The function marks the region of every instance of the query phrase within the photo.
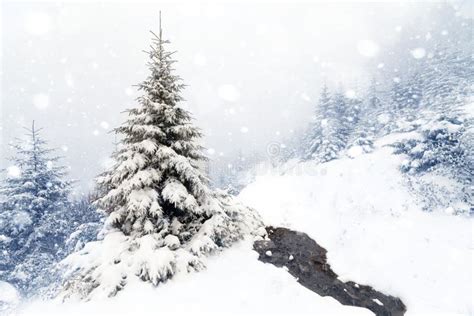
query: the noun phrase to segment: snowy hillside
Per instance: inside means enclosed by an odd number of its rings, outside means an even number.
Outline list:
[[[73,302],[62,304],[50,302],[37,302],[27,306],[17,314],[22,316],[105,315],[158,315],[188,315],[189,311],[193,310],[193,315],[204,315],[208,316],[221,315],[237,316],[246,315],[314,315],[314,311],[318,311],[319,315],[373,315],[370,311],[360,308],[343,306],[334,299],[329,297],[322,297],[299,285],[296,280],[285,271],[264,263],[257,261],[257,253],[251,249],[251,243],[247,241],[238,244],[218,256],[210,258],[206,270],[196,273],[180,275],[156,288],[148,284],[141,282],[130,285],[114,298],[78,304]],[[153,304],[143,304],[144,301],[153,302]]]
[[[318,165],[313,162],[289,163],[287,167],[279,170],[272,169],[256,177],[256,181],[243,190],[240,196],[245,203],[258,209],[267,224],[286,227],[305,232],[329,250],[328,261],[341,278],[371,285],[380,290],[400,297],[407,306],[407,315],[433,315],[472,314],[472,258],[473,254],[472,235],[473,222],[471,218],[458,217],[442,213],[424,213],[406,186],[406,181],[398,169],[405,156],[392,154],[393,149],[384,145],[406,135],[391,135],[376,141],[374,153],[360,155],[354,158],[342,158]]]
[[[440,213],[424,213],[408,189],[399,167],[405,157],[392,154],[393,149],[384,145],[410,135],[399,134],[383,138],[376,142],[374,152],[352,158],[342,158],[323,164],[290,162],[280,170],[272,169],[258,176],[255,182],[244,189],[240,196],[245,203],[258,209],[266,224],[284,226],[305,232],[329,250],[328,255],[329,262],[342,279],[364,283],[401,298],[407,306],[407,315],[464,315],[472,313],[471,271],[472,267],[472,219]],[[251,241],[248,239],[206,260],[207,269],[198,273],[181,274],[154,289],[150,284],[137,281],[127,287],[114,298],[80,303],[71,300],[65,304],[51,301],[44,302],[38,301],[25,305],[17,315],[127,315],[131,314],[154,315],[157,309],[136,302],[146,300],[155,302],[162,313],[186,314],[190,309],[196,309],[198,315],[221,315],[224,309],[227,315],[310,315],[317,311],[322,315],[372,315],[367,309],[343,306],[330,297],[322,297],[301,286],[285,270],[257,261],[257,253],[252,250]]]

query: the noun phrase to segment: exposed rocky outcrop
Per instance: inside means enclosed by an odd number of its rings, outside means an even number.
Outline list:
[[[294,231],[284,228],[267,227],[268,239],[254,242],[254,248],[259,254],[259,260],[266,263],[270,263],[278,267],[286,267],[291,275],[297,278],[298,282],[304,286],[322,296],[330,296],[334,298],[344,305],[356,306],[366,308],[370,310],[379,316],[400,316],[404,315],[406,308],[403,302],[398,298],[378,292],[371,287],[357,284],[351,281],[347,282],[342,282],[327,262],[326,249],[320,246],[306,234]]]

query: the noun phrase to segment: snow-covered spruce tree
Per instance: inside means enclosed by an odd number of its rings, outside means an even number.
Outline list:
[[[382,92],[377,88],[381,86],[381,83],[374,78],[372,78],[366,95],[363,109],[361,117],[361,126],[363,126],[365,131],[369,137],[374,137],[378,135],[383,134],[387,131],[387,126],[390,121],[390,114],[387,110],[387,103]]]
[[[422,202],[427,211],[438,209],[446,210],[451,213],[460,214],[469,214],[473,213],[474,197],[470,189],[474,175],[474,166],[472,158],[472,133],[469,138],[469,131],[473,127],[466,117],[460,117],[431,114],[433,118],[423,120],[422,124],[418,127],[412,138],[394,144],[396,148],[395,153],[400,154],[405,154],[406,158],[401,166],[401,170],[409,175],[410,184],[415,192],[420,192],[419,196],[423,198]]]
[[[471,152],[473,147],[472,142],[472,118],[465,111],[472,95],[473,62],[466,57],[466,52],[460,50],[456,47],[441,49],[435,48],[434,52],[415,71],[415,75],[407,74],[419,79],[409,81],[410,86],[417,87],[423,93],[417,93],[420,97],[412,115],[416,119],[402,123],[401,118],[397,125],[406,126],[405,130],[412,132],[410,137],[395,144],[396,152],[406,154],[406,159],[401,167],[402,171],[406,172],[413,191],[419,193],[426,210],[444,209],[451,213],[464,214],[473,212],[473,198],[471,189],[474,172]],[[413,104],[408,98],[405,102],[409,106]]]
[[[347,154],[351,157],[354,157],[360,154],[371,152],[373,149],[373,142],[375,135],[383,128],[383,124],[380,121],[380,116],[385,114],[384,113],[383,105],[376,87],[377,83],[374,77],[370,84],[364,99],[357,105],[361,108],[356,114],[358,115],[358,119],[352,127],[353,131],[348,146]]]
[[[317,157],[320,162],[326,162],[338,158],[341,151],[345,149],[346,147],[350,132],[349,127],[351,123],[347,116],[348,109],[346,97],[339,91],[332,96],[325,114],[325,118],[323,119],[321,124],[322,130],[322,140],[318,150]]]
[[[366,103],[364,104],[363,100],[357,97],[349,100],[348,119],[347,118],[348,129],[350,136],[347,145],[347,155],[350,157],[355,157],[361,154],[371,152],[373,149],[373,140],[375,132],[377,128],[377,122],[376,115],[380,108],[380,101],[376,96],[374,87],[371,87],[367,96]]]
[[[377,89],[377,80],[374,78],[372,78],[370,84],[366,98],[367,102],[367,104],[364,113],[369,113],[376,112],[377,110],[382,108],[382,102],[380,98],[379,93]]]
[[[397,77],[395,77],[390,92],[391,104],[391,108],[390,110],[399,112],[399,111],[405,107],[406,107],[406,97],[407,93],[405,85],[401,82],[401,78]]]
[[[301,151],[302,153],[302,157],[304,160],[315,159],[319,156],[317,154],[323,141],[323,128],[327,123],[327,113],[328,113],[331,101],[331,98],[326,84],[324,84],[321,90],[319,99],[318,104],[314,112],[313,120],[310,125],[309,129],[305,136],[305,138],[302,142],[303,148]]]
[[[345,97],[345,107],[344,114],[345,120],[344,122],[346,126],[346,132],[349,137],[355,132],[360,123],[363,105],[363,101],[357,93],[356,95],[349,97],[351,98]]]
[[[389,94],[389,98],[386,111],[383,115],[387,116],[387,121],[382,128],[382,134],[388,134],[394,132],[406,132],[414,129],[413,122],[418,118],[417,113],[419,112],[420,96],[421,92],[419,92],[420,86],[416,88],[411,86],[415,84],[410,74],[406,74],[403,78],[399,77],[394,78]]]
[[[2,259],[0,265],[0,278],[14,284],[26,295],[31,294],[32,290],[48,284],[50,280],[48,272],[52,265],[60,258],[61,246],[66,236],[68,224],[65,214],[69,205],[68,198],[71,183],[63,179],[65,175],[65,167],[58,165],[59,157],[53,156],[53,150],[46,147],[46,143],[39,135],[39,129],[35,129],[34,123],[29,131],[26,145],[23,140],[16,145],[17,155],[11,159],[13,163],[3,184],[0,191],[2,198],[0,217],[0,235],[4,241],[0,245],[2,253]]]
[[[91,203],[92,197],[90,196],[82,196],[71,203],[70,212],[68,212],[71,229],[64,243],[63,250],[64,255],[70,254],[83,248],[86,243],[90,241],[96,240],[103,226],[103,214],[96,209],[98,208]]]
[[[193,125],[190,113],[180,106],[182,86],[180,78],[174,74],[172,54],[164,49],[167,41],[162,40],[161,29],[159,35],[153,35],[153,40],[149,53],[149,75],[138,87],[144,93],[138,99],[139,106],[128,111],[128,120],[115,130],[122,135],[120,146],[113,156],[116,162],[114,167],[100,176],[98,180],[101,195],[96,204],[108,214],[103,240],[89,243],[80,251],[66,258],[64,262],[69,268],[68,279],[60,296],[64,298],[77,297],[84,299],[113,296],[127,284],[136,280],[146,281],[156,285],[167,280],[179,272],[197,271],[205,267],[205,256],[231,244],[261,226],[261,221],[252,210],[237,203],[226,193],[211,190],[201,168],[205,161],[199,141],[202,133]]]
[[[409,78],[407,85],[405,99],[404,97],[405,106],[416,111],[416,110],[420,108],[420,104],[422,100],[423,96],[423,83],[421,78],[420,73],[416,72]]]

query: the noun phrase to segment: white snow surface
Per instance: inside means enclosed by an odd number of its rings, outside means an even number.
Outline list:
[[[392,154],[392,149],[384,146],[395,141],[392,135],[376,142],[374,152],[350,158],[343,158],[319,165],[313,162],[298,163],[294,160],[278,169],[260,168],[256,180],[245,188],[239,196],[242,201],[260,212],[266,224],[284,226],[307,233],[328,251],[329,263],[342,279],[372,286],[384,293],[400,297],[408,307],[407,315],[469,315],[473,313],[472,285],[473,219],[449,215],[441,212],[427,213],[422,211],[409,191],[398,168],[404,157]],[[206,269],[200,272],[177,274],[170,280],[156,287],[136,279],[114,298],[97,298],[85,303],[72,300],[65,303],[54,301],[36,301],[23,306],[17,315],[155,315],[159,309],[160,314],[188,315],[190,310],[196,315],[242,315],[374,315],[366,309],[344,306],[329,297],[322,297],[299,285],[295,279],[283,269],[257,261],[257,253],[251,249],[251,240],[247,240],[206,259]]]
[[[20,295],[14,286],[13,286],[9,283],[0,280],[0,315],[11,308],[12,308],[17,305],[20,301]]]
[[[0,281],[0,302],[12,302],[17,303],[19,300],[19,295],[16,289],[10,284],[6,282],[2,281]]]
[[[79,303],[73,301],[66,303],[37,301],[25,306],[17,315],[28,316],[40,316],[125,315],[204,315],[208,316],[219,315],[233,316],[256,315],[316,315],[352,315],[373,315],[370,311],[360,308],[344,306],[332,298],[320,296],[298,284],[295,278],[282,269],[269,264],[265,264],[257,260],[258,254],[251,249],[251,240],[245,240],[216,256],[209,258],[206,270],[196,273],[177,275],[165,284],[154,287],[147,283],[139,281],[129,285],[115,297],[111,298]]]
[[[314,162],[292,163],[291,168],[268,169],[257,176],[255,181],[246,187],[240,194],[240,200],[258,210],[267,225],[284,226],[307,233],[328,251],[328,260],[334,270],[342,279],[372,286],[376,289],[401,298],[407,306],[407,315],[472,315],[473,310],[473,219],[449,215],[442,212],[427,213],[422,211],[416,200],[405,185],[399,166],[404,159],[403,155],[393,155],[391,149],[382,145],[392,143],[394,139],[382,139],[377,142],[375,152],[350,158],[344,158],[318,165]]]

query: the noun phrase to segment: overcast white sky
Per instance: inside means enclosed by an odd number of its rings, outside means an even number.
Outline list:
[[[283,141],[308,123],[322,80],[351,84],[365,80],[366,62],[378,58],[377,51],[397,39],[397,28],[406,21],[422,16],[427,4],[412,5],[395,3],[270,3],[192,4],[188,3],[172,4],[123,2],[117,3],[8,2],[1,4],[1,54],[1,75],[0,166],[5,168],[9,164],[5,158],[12,153],[7,143],[23,133],[21,126],[29,126],[34,118],[51,145],[63,151],[64,162],[71,167],[71,176],[79,180],[78,189],[88,191],[92,178],[102,170],[113,148],[114,135],[107,132],[125,119],[122,111],[135,105],[136,92],[133,86],[146,76],[146,55],[142,52],[150,43],[149,30],[158,30],[158,10],[162,11],[164,33],[172,42],[169,48],[176,51],[177,71],[188,86],[184,94],[187,106],[206,135],[204,141],[211,159],[218,160],[220,156],[229,157],[238,152],[264,151],[268,143]]]

